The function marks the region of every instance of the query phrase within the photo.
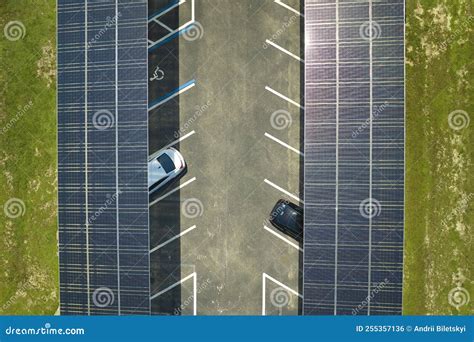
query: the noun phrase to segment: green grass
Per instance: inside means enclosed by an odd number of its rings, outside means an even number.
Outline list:
[[[474,110],[472,101],[473,47],[473,33],[468,31],[474,22],[467,19],[474,14],[468,1],[459,1],[408,0],[407,5],[407,142],[406,207],[404,293],[404,314],[418,315],[473,314],[474,294],[472,264],[473,259],[472,204],[474,200],[472,156],[473,136],[472,125],[458,131],[453,130],[448,123],[448,114],[455,110],[464,110],[473,120]],[[472,298],[470,302],[457,308],[449,304],[449,292],[458,287],[463,287]]]
[[[57,204],[56,168],[57,161],[56,138],[55,49],[56,2],[52,0],[45,1],[25,0],[7,0],[0,3],[1,34],[0,39],[0,81],[2,85],[0,99],[0,236],[0,314],[54,314],[58,306]],[[16,41],[9,41],[4,34],[4,28],[10,21],[20,21],[26,29],[25,37]],[[19,198],[24,204],[24,215],[16,218],[9,218],[4,211],[4,205],[10,198]]]

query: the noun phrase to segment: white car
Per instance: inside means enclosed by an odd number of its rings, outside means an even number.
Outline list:
[[[164,187],[171,182],[178,179],[184,175],[186,170],[186,164],[183,157],[179,151],[173,148],[167,148],[148,160],[148,185],[150,194]]]

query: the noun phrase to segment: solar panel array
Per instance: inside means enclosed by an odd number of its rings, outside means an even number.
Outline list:
[[[307,0],[305,4],[305,190],[305,212],[303,296],[303,314],[308,315],[366,315],[401,314],[402,289],[404,197],[404,0],[359,1]]]
[[[60,314],[150,314],[147,164],[148,151],[147,68],[147,0],[58,0],[58,170],[60,286]]]

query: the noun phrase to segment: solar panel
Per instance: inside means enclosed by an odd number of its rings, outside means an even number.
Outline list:
[[[147,1],[103,0],[58,0],[58,162],[60,301],[61,314],[150,314],[147,162],[148,153],[147,68]]]
[[[303,314],[308,315],[366,315],[401,314],[403,254],[404,154],[404,0],[343,1],[329,0],[312,1],[306,0],[305,5],[305,32],[306,40],[305,63],[305,219],[303,275]]]

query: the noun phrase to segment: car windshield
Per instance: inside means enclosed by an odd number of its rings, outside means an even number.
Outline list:
[[[173,162],[169,156],[165,154],[163,154],[158,157],[158,161],[165,171],[167,173],[171,172],[172,171],[175,169],[175,166]]]
[[[302,230],[303,226],[303,215],[294,205],[282,203],[274,212],[275,214],[274,218],[274,222],[291,230],[295,233],[299,234]]]

